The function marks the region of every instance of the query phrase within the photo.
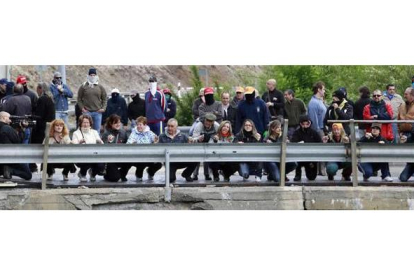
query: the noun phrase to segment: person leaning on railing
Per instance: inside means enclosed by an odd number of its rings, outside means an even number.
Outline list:
[[[123,144],[127,142],[128,137],[126,131],[122,127],[121,117],[117,114],[113,114],[106,118],[105,127],[105,131],[102,137],[102,141],[106,144]],[[120,180],[125,183],[127,180],[126,176],[131,165],[127,163],[107,163],[104,176],[104,179],[111,182],[117,182]]]
[[[338,170],[343,169],[342,174],[342,181],[350,181],[351,179],[350,177],[352,173],[352,164],[349,162],[327,162],[326,169],[328,177],[328,180],[332,181]],[[349,137],[347,136],[341,123],[333,123],[332,126],[332,132],[322,138],[323,143],[349,143],[350,141]]]
[[[184,144],[189,143],[189,139],[187,135],[180,133],[180,130],[178,130],[178,121],[172,117],[167,123],[167,131],[159,136],[159,143],[180,144]],[[181,176],[186,179],[187,182],[192,182],[191,174],[194,170],[197,164],[198,163],[182,162],[178,163],[174,162],[175,163],[170,163],[170,183],[176,182],[176,173],[177,169],[181,168],[185,168]]]
[[[360,163],[358,168],[363,174],[364,181],[368,181],[371,176],[373,176],[374,171],[381,170],[381,177],[384,182],[392,182],[393,180],[391,176],[388,163],[375,163]],[[374,123],[370,126],[371,132],[366,132],[365,136],[361,138],[359,142],[364,143],[374,143],[385,144],[386,140],[382,136],[381,134],[382,130],[382,125],[378,123]],[[392,134],[392,129],[391,132]]]
[[[264,143],[278,143],[282,142],[282,128],[280,120],[274,120],[270,122],[268,131],[264,139]],[[280,182],[280,162],[264,162],[264,167],[268,174],[267,180],[272,181]],[[297,162],[286,162],[286,175],[292,171],[297,167]],[[289,180],[286,176],[287,182]]]
[[[147,120],[146,117],[141,116],[136,119],[136,127],[133,128],[126,144],[153,144],[158,142],[158,138],[156,134],[152,132],[147,124]],[[147,169],[148,180],[152,181],[154,176],[156,172],[162,168],[162,163],[136,163],[131,165],[136,167],[135,175],[137,181],[141,182],[143,178],[143,172],[146,167]]]
[[[62,119],[56,119],[51,122],[50,130],[48,138],[49,140],[49,144],[71,144],[71,140],[69,136],[69,131],[67,127]],[[60,164],[50,163],[47,167],[48,180],[52,180],[53,176],[55,172],[55,168],[63,168],[62,174],[63,176],[63,181],[67,181],[69,180],[68,176],[69,172],[73,173],[77,172],[74,164]],[[46,142],[44,140],[43,144]]]
[[[103,144],[103,142],[99,135],[98,131],[92,128],[93,123],[92,116],[84,114],[79,117],[79,125],[77,130],[73,133],[72,142],[74,144]],[[91,182],[96,182],[96,174],[102,174],[105,167],[103,163],[80,163],[76,164],[80,169],[78,176],[81,182],[87,182],[86,175],[88,171],[89,173]]]
[[[261,136],[256,129],[255,125],[253,121],[249,119],[245,119],[242,125],[242,129],[240,131],[236,136],[234,142],[242,144],[245,143],[259,143],[263,140]],[[262,174],[262,162],[241,162],[239,165],[239,174],[243,177],[243,181],[246,181],[250,175],[255,175],[255,182],[261,182]]]
[[[219,181],[219,170],[223,171],[224,181],[229,182],[231,177],[238,169],[238,163],[232,162],[213,162],[209,164],[213,172],[214,181],[217,182]],[[226,144],[234,143],[233,142],[235,138],[232,132],[232,127],[230,121],[223,121],[219,126],[216,135],[212,136],[209,143]]]
[[[216,116],[212,113],[206,113],[202,119],[200,118],[201,121],[196,124],[193,133],[192,137],[189,138],[192,143],[208,143],[212,136],[216,135],[220,124],[216,122]],[[203,165],[205,180],[209,181],[212,180],[210,176],[209,169],[209,163],[204,161]],[[194,175],[198,176],[199,162],[193,174]]]

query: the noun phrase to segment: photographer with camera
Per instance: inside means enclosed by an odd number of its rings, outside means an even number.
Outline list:
[[[21,144],[22,140],[18,132],[13,128],[10,125],[11,122],[9,113],[2,111],[0,114],[0,144]],[[17,176],[26,180],[30,180],[32,178],[32,174],[26,164],[4,164],[3,167],[3,177],[6,179],[11,179],[13,175]]]

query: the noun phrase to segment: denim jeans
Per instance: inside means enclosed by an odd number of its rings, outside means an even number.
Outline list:
[[[62,119],[67,127],[69,127],[68,124],[68,115],[67,111],[56,111],[55,118],[56,119]]]
[[[400,181],[405,182],[407,182],[412,175],[413,177],[414,171],[414,163],[407,163],[404,169],[401,173],[399,177]]]
[[[374,171],[381,170],[381,178],[383,179],[388,176],[390,176],[389,165],[388,163],[360,163],[358,167],[359,170],[363,173],[363,177],[368,179],[368,178],[372,176]]]
[[[94,129],[99,133],[100,133],[100,129],[102,121],[102,113],[96,112],[89,112],[90,111],[83,113],[83,114],[91,116],[93,121],[93,129]]]
[[[248,178],[249,176],[250,175],[254,175],[260,177],[262,177],[262,163],[254,163],[250,162],[248,163],[240,163],[239,166],[239,173],[241,177]]]
[[[29,144],[30,142],[31,134],[31,130],[33,129],[29,128],[26,128],[24,131],[24,135],[23,144]]]
[[[271,180],[278,182],[280,181],[280,163],[274,162],[265,162],[264,165],[264,167],[268,173],[268,179]],[[296,169],[297,163],[295,162],[289,162],[287,163],[286,164],[286,175],[292,171]]]
[[[398,128],[397,123],[392,123],[392,130],[394,138],[392,142],[393,144],[397,144],[399,139]]]

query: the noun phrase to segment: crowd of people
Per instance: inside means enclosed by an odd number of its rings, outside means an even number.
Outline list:
[[[37,84],[36,92],[30,90],[25,76],[19,75],[15,83],[6,79],[0,79],[0,144],[43,144],[47,138],[50,144],[120,144],[189,143],[281,143],[284,119],[288,119],[287,143],[349,143],[351,131],[348,123],[331,123],[330,120],[414,120],[414,76],[411,86],[406,88],[402,98],[397,92],[394,84],[385,85],[385,92],[377,89],[371,92],[367,86],[359,88],[360,97],[355,103],[348,98],[346,87],[337,88],[332,94],[332,103],[326,103],[325,84],[320,80],[312,86],[313,95],[308,105],[296,97],[293,89],[278,91],[276,79],[269,79],[266,83],[266,90],[261,97],[256,87],[236,87],[235,91],[224,91],[219,94],[220,101],[215,101],[216,90],[212,87],[202,88],[192,107],[193,123],[188,136],[178,129],[179,123],[175,118],[177,107],[169,89],[160,89],[155,76],[149,77],[149,88],[142,99],[137,91],[133,91],[132,102],[127,105],[118,88],[112,89],[109,100],[105,88],[101,85],[96,67],[90,68],[85,81],[78,89],[75,112],[77,129],[69,136],[69,100],[74,94],[62,80],[62,74],[56,72],[51,83],[41,82]],[[125,182],[130,168],[136,166],[135,175],[137,182],[142,182],[145,168],[148,180],[153,180],[155,173],[162,168],[162,163],[123,163],[120,156],[120,163],[107,163],[49,164],[47,168],[48,179],[52,179],[56,168],[62,168],[63,181],[69,181],[69,174],[78,171],[79,182],[96,181],[96,175],[102,175],[105,180],[113,182]],[[246,181],[251,175],[260,183],[264,174],[269,181],[280,182],[280,162],[212,162],[203,164],[205,181],[220,181],[220,174],[227,183],[236,172]],[[358,124],[357,138],[360,143],[412,143],[414,129],[411,123],[390,123]],[[342,169],[342,180],[350,182],[352,173],[351,164],[346,162],[288,162],[286,166],[286,174],[295,170],[294,181],[302,181],[302,166],[309,181],[315,180],[318,175],[326,176],[330,181]],[[38,169],[36,164],[2,164],[0,174],[5,179],[10,179],[14,176],[29,180]],[[366,182],[380,170],[382,181],[393,182],[388,163],[361,163],[357,165]],[[177,169],[183,169],[182,176],[188,183],[198,179],[200,163],[171,163],[169,181],[175,182]],[[400,181],[407,181],[414,173],[414,163],[408,163],[399,177]],[[46,125],[51,122],[50,134],[45,138]],[[37,121],[34,125],[27,124],[22,118]],[[14,117],[20,120],[18,124],[12,122]]]

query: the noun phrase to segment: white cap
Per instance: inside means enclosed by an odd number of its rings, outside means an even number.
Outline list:
[[[119,94],[120,93],[119,89],[115,88],[110,92],[113,93],[118,93]]]

